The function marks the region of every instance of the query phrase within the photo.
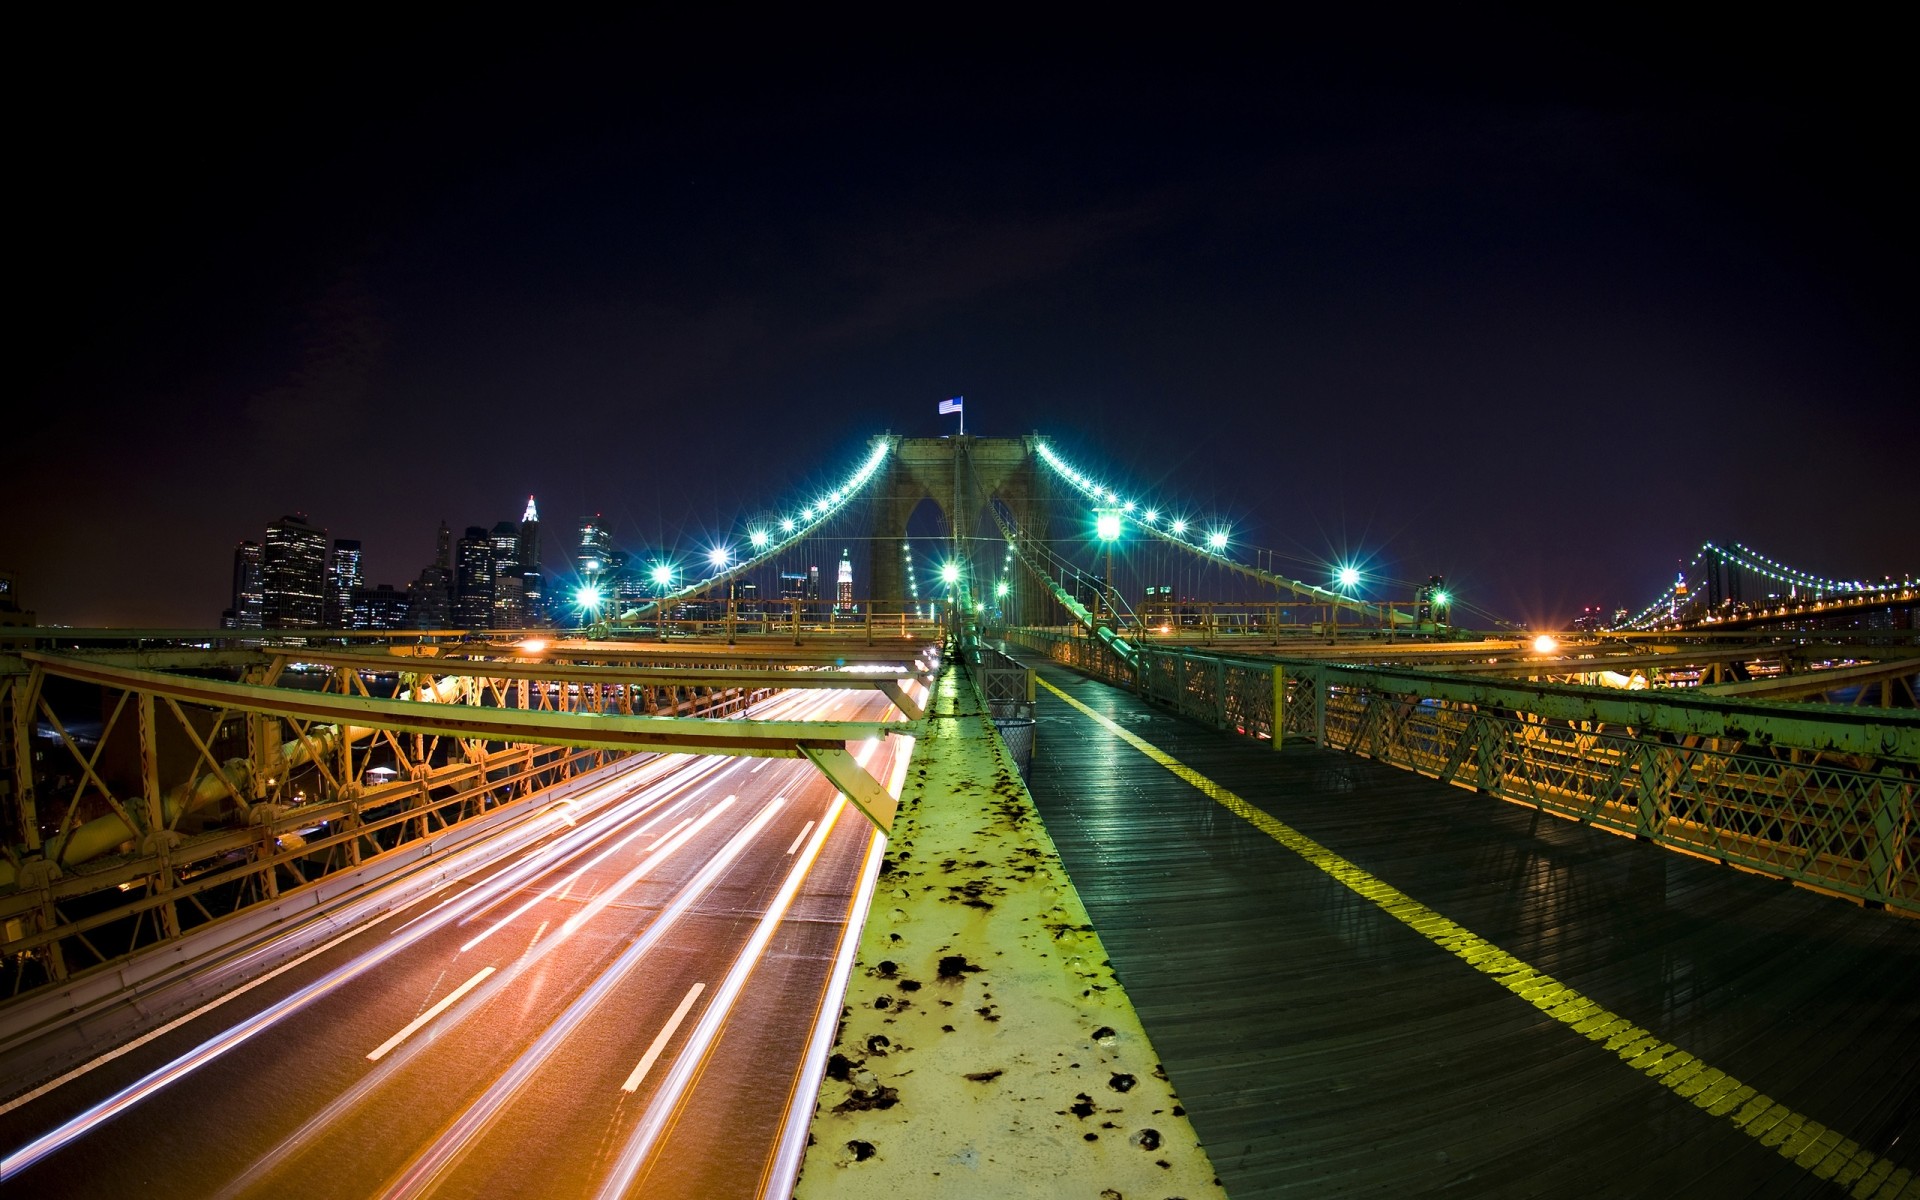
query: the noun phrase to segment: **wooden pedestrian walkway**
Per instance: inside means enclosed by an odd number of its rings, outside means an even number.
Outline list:
[[[1031,791],[1098,933],[1230,1195],[1695,1196],[1920,1195],[1920,924],[1612,835],[1353,756],[1295,744],[1281,749],[1201,728],[1030,653],[1041,679]]]

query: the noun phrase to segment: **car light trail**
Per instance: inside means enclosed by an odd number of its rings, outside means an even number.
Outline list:
[[[872,833],[846,925],[843,929],[832,972],[824,990],[803,1061],[789,1099],[786,1119],[761,1196],[782,1199],[793,1194],[808,1140],[813,1111],[839,1021],[844,994],[889,839],[876,830]],[[903,753],[892,789],[897,795],[907,759]]]
[[[685,915],[784,806],[778,797],[759,812],[677,892],[674,899],[614,963],[593,982],[437,1140],[420,1153],[380,1194],[392,1200],[425,1194],[441,1174],[456,1163],[475,1137],[491,1122],[552,1052]],[[547,946],[559,944],[556,937]]]
[[[523,885],[528,879],[593,846],[612,829],[640,815],[621,806],[564,831],[553,842],[490,879],[438,906],[443,910],[437,920],[415,924],[275,1004],[235,1024],[27,1144],[0,1161],[0,1181],[9,1178],[161,1090],[211,1062],[468,913],[479,910]],[[542,826],[513,841],[509,852],[553,831]],[[712,764],[695,761],[694,771],[712,770]],[[664,779],[642,792],[647,795],[668,784]],[[554,824],[553,809],[542,817],[546,825]],[[488,861],[497,861],[505,853],[493,855]]]
[[[591,844],[609,827],[634,816],[618,809],[565,833],[541,853],[529,857],[442,906],[447,910],[438,921],[420,924],[390,939],[280,1001],[234,1025],[23,1146],[0,1162],[0,1181],[15,1174],[175,1082],[244,1043],[286,1017],[301,1010],[441,928],[450,921],[515,888],[549,865],[548,861],[563,845],[577,853],[582,843]]]
[[[223,1197],[240,1195],[314,1140],[324,1138],[332,1125],[343,1119],[432,1041],[432,1037],[408,1044],[316,1114],[219,1193]],[[757,830],[772,813],[764,810],[693,877],[641,937],[608,970],[621,971],[621,962],[636,961],[704,892],[747,843],[742,835]],[[448,1020],[435,1028],[433,1038],[460,1024],[561,944],[564,938],[556,937],[531,945],[513,965],[490,980],[486,987],[467,996]],[[612,903],[611,889],[588,903],[594,914]],[[456,1158],[457,1153],[433,1169],[435,1176]],[[664,843],[655,853],[662,859],[673,852]],[[729,806],[734,798],[729,796],[719,807]],[[483,1122],[467,1134],[477,1133]],[[530,1061],[528,1071],[539,1064]]]
[[[705,987],[704,982],[695,982],[622,1085],[621,1090],[627,1093],[634,1093]]]
[[[847,803],[844,796],[836,796],[801,856],[795,862],[781,888],[739,954],[671,1068],[665,1082],[653,1098],[611,1172],[596,1193],[600,1200],[620,1200],[632,1185],[651,1150],[697,1074],[746,981],[763,956],[766,947]]]
[[[495,972],[496,967],[488,966],[481,970],[365,1056],[370,1061],[377,1062],[409,1037],[444,1011]]]
[[[654,826],[676,813],[694,798],[696,791],[671,805],[663,812],[576,869],[562,880],[552,885],[508,914],[460,947],[461,954],[469,951],[506,925],[525,913],[537,904],[571,888],[581,875],[650,830]],[[669,838],[690,823],[693,818],[683,818],[669,833]]]
[[[769,1200],[783,1200],[793,1194],[808,1141],[813,1112],[839,1022],[844,994],[889,841],[887,836],[876,831],[872,835],[838,947],[833,968],[822,994],[806,1052],[789,1096],[786,1120],[760,1195]],[[899,799],[915,742],[911,735],[902,735],[896,745],[887,791]]]
[[[563,922],[554,939],[554,944],[564,940],[643,879],[652,869],[694,838],[737,800],[737,795],[729,795],[679,832],[648,852],[645,858],[617,881],[588,901],[580,910]]]

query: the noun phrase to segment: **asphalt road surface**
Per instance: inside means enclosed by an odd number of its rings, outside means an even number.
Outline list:
[[[553,827],[525,849],[346,937],[304,963],[0,1116],[0,1192],[21,1196],[266,1197],[664,1195],[743,1197],[790,1194],[857,929],[851,929],[885,845],[868,821],[805,760],[704,758],[647,755],[542,818]],[[889,706],[873,692],[790,692],[762,704],[755,717],[882,720]],[[854,749],[896,794],[908,747],[898,738]]]

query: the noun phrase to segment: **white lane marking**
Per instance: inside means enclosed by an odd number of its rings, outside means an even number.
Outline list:
[[[764,757],[749,773],[757,773],[766,767],[772,760]]]
[[[469,991],[494,973],[495,967],[488,965],[400,1030],[374,1050],[366,1055],[367,1060],[376,1062],[456,1002]]]
[[[536,1038],[492,1085],[446,1128],[436,1141],[424,1149],[377,1193],[385,1200],[408,1200],[432,1189],[437,1178],[465,1153],[470,1142],[492,1123],[530,1077],[603,1001],[611,990],[628,975],[729,870],[736,859],[777,814],[782,805],[776,800],[761,810],[687,881],[643,933]],[[345,1108],[339,1100],[329,1110],[303,1128],[300,1137],[336,1123],[331,1118]],[[546,955],[565,937],[565,928],[539,952]],[[676,843],[691,838],[700,827],[698,823],[677,837]],[[608,901],[626,886],[623,882],[610,891]],[[719,808],[730,806],[736,797],[730,796]],[[420,1044],[402,1051],[410,1055]]]
[[[407,905],[394,909],[323,944],[181,1016],[36,1088],[0,1105],[0,1115],[26,1104],[95,1069],[154,1040],[329,950],[349,939],[369,930],[412,905]]]
[[[705,1059],[754,967],[758,964],[835,823],[848,806],[844,798],[838,798],[831,804],[772,902],[758,923],[673,1063],[607,1178],[596,1192],[597,1200],[618,1200],[625,1196],[662,1132],[671,1112],[677,1108],[697,1074],[704,1068]]]
[[[815,821],[809,820],[785,853],[790,856],[797,850],[813,827]]]
[[[649,1047],[635,1068],[622,1085],[621,1091],[633,1093],[654,1064],[704,988],[704,982],[695,982]]]
[[[549,925],[549,921],[542,921],[529,943],[523,954],[530,953],[537,944]]]

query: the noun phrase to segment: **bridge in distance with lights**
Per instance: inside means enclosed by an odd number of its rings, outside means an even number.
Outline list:
[[[23,1195],[1257,1196],[1295,1194],[1920,1196],[1920,579],[1823,579],[1735,542],[1709,542],[1647,608],[1571,629],[1516,629],[1437,576],[1406,581],[1248,545],[1229,528],[1065,455],[1041,437],[874,438],[850,472],[708,545],[660,551],[623,587],[583,570],[562,627],[477,631],[0,628],[0,1191]],[[842,562],[830,592],[812,571]]]

